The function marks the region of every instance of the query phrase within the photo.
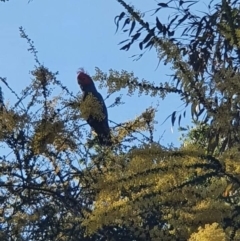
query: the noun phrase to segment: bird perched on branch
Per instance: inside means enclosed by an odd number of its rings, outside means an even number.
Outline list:
[[[106,106],[103,99],[101,95],[97,90],[91,77],[82,69],[81,68],[79,72],[78,73],[77,79],[81,89],[83,92],[83,98],[82,100],[84,104],[85,110],[85,115],[83,115],[87,122],[93,130],[97,133],[100,144],[106,146],[111,146],[112,144],[109,125],[108,122],[108,114]]]
[[[3,93],[1,87],[0,88],[0,111],[3,111],[4,105]]]

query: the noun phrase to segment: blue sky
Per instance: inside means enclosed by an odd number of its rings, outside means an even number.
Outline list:
[[[141,53],[137,45],[127,52],[119,50],[118,43],[127,38],[127,34],[122,34],[120,31],[115,34],[116,27],[114,23],[114,17],[124,10],[122,6],[116,1],[97,0],[34,0],[28,3],[28,0],[11,0],[5,3],[0,2],[0,37],[1,41],[0,48],[0,77],[6,77],[10,86],[18,93],[31,82],[31,76],[28,71],[32,70],[35,63],[32,54],[27,51],[28,46],[25,40],[20,38],[19,27],[22,26],[33,41],[38,52],[39,60],[53,72],[59,71],[59,80],[76,94],[79,89],[76,80],[76,72],[79,67],[83,67],[93,76],[95,67],[99,67],[103,71],[107,72],[109,69],[133,71],[140,79],[145,79],[156,84],[171,80],[166,74],[172,73],[168,67],[161,65],[156,69],[158,62],[155,50],[146,53],[143,58],[138,61],[134,61],[130,56]],[[175,126],[173,134],[171,131],[171,123],[170,119],[166,121],[164,125],[160,124],[175,110],[180,110],[179,106],[182,104],[178,96],[171,95],[163,101],[159,97],[139,96],[137,94],[132,97],[125,95],[122,97],[125,104],[119,107],[109,109],[109,119],[118,123],[132,119],[138,115],[149,106],[159,104],[158,111],[156,118],[158,122],[155,127],[157,130],[155,137],[156,142],[160,136],[165,132],[160,144],[174,143],[174,145],[179,145],[178,139],[180,135]],[[130,2],[141,10],[148,10],[156,8],[157,3],[153,0],[141,1],[134,0]],[[4,87],[4,97],[11,102],[14,98]],[[107,89],[101,89],[100,91],[104,97],[107,93]],[[167,19],[168,15],[164,16],[161,14],[160,19]],[[109,99],[107,105],[112,103]],[[150,20],[155,21],[155,16]]]

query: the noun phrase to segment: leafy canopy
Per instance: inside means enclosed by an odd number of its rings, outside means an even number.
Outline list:
[[[168,94],[176,93],[186,103],[186,109],[181,113],[174,111],[171,116],[172,126],[177,121],[181,128],[181,119],[190,108],[193,120],[198,124],[195,130],[188,131],[184,145],[179,148],[161,146],[156,140],[156,108],[151,106],[136,118],[122,123],[110,123],[114,144],[112,148],[102,148],[91,134],[85,122],[85,115],[89,115],[87,107],[81,105],[81,94],[76,96],[58,80],[58,72],[54,73],[40,62],[35,47],[23,28],[20,28],[20,34],[28,43],[36,62],[29,85],[19,94],[8,83],[6,78],[1,77],[2,85],[8,88],[17,99],[16,103],[5,103],[1,88],[0,99],[0,140],[1,144],[0,165],[0,240],[13,240],[141,240],[240,240],[239,193],[240,182],[239,155],[239,70],[239,9],[236,1],[209,2],[209,12],[197,16],[192,9],[198,1],[175,1],[171,0],[166,3],[158,3],[153,13],[156,18],[155,25],[145,21],[143,14],[121,0],[117,0],[126,10],[115,18],[117,32],[121,23],[131,39],[122,42],[121,50],[127,50],[138,41],[140,50],[153,48],[157,50],[159,59],[172,67],[172,83],[152,83],[148,80],[141,80],[132,73],[110,69],[108,74],[97,68],[93,79],[107,88],[110,95],[126,88],[130,94],[138,93],[164,99]],[[161,22],[157,16],[167,8],[176,12],[170,16],[168,23]],[[99,114],[98,104],[90,98],[89,105]],[[117,96],[111,107],[116,108],[121,103],[121,96]]]

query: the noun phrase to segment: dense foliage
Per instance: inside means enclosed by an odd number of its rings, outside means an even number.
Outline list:
[[[129,50],[131,46],[139,41],[140,52],[144,48],[155,48],[159,54],[159,59],[172,66],[172,83],[152,83],[148,80],[140,81],[132,72],[111,70],[107,74],[97,68],[93,79],[108,88],[109,94],[126,88],[130,94],[135,93],[150,95],[156,98],[162,98],[171,93],[178,94],[191,110],[193,119],[197,126],[188,132],[180,148],[165,148],[154,140],[155,122],[155,109],[151,106],[135,119],[111,126],[111,134],[114,143],[112,147],[102,147],[96,138],[92,137],[84,119],[86,105],[82,106],[80,95],[75,96],[58,79],[58,73],[54,73],[40,63],[35,46],[24,30],[20,28],[21,37],[27,41],[36,61],[36,66],[32,73],[32,82],[19,94],[8,84],[6,78],[0,77],[1,83],[10,89],[17,99],[16,103],[6,104],[0,88],[0,162],[0,240],[57,240],[61,241],[90,240],[169,240],[209,241],[240,240],[240,213],[239,116],[240,103],[239,99],[240,25],[240,15],[237,1],[211,1],[208,7],[209,11],[198,16],[192,9],[198,1],[175,1],[171,0],[166,3],[158,3],[153,16],[168,8],[176,12],[169,19],[169,23],[162,23],[157,16],[154,26],[144,20],[144,15],[122,0],[117,0],[126,10],[114,19],[118,30],[122,22],[124,31],[129,25],[128,31],[131,39],[123,42],[122,50]],[[179,126],[188,108],[178,116]],[[173,125],[177,118],[177,112],[173,112],[171,119]],[[112,107],[121,104],[121,99],[117,97]]]

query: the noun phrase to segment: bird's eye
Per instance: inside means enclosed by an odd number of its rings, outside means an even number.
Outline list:
[[[82,80],[84,81],[81,81],[85,84],[87,84],[88,81],[87,78],[84,77]]]

